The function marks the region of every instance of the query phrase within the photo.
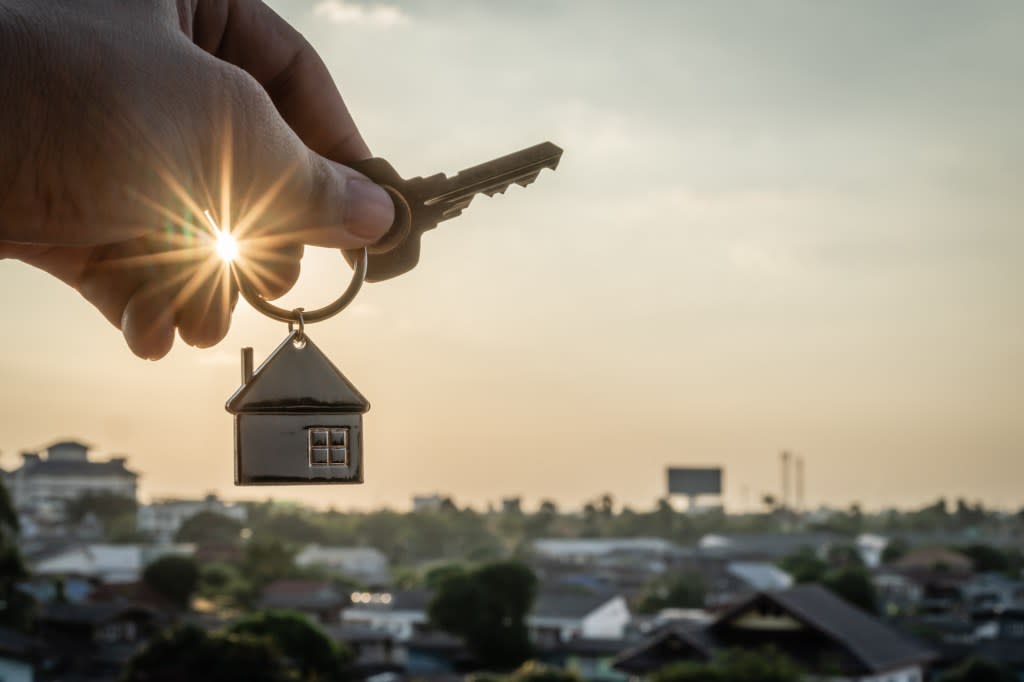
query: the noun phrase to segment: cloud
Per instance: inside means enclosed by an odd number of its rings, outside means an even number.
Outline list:
[[[314,16],[322,18],[332,23],[357,25],[362,26],[390,27],[406,23],[409,19],[408,15],[397,6],[379,4],[365,5],[345,0],[323,0],[314,6],[313,10]]]

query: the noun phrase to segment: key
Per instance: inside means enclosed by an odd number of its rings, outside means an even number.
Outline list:
[[[348,164],[387,190],[395,205],[395,220],[388,233],[368,250],[369,256],[366,280],[372,282],[388,279],[409,271],[419,262],[420,240],[423,233],[434,228],[441,222],[458,216],[471,202],[475,195],[481,193],[491,196],[503,192],[514,183],[525,187],[534,181],[544,168],[556,170],[563,150],[549,141],[522,150],[464,170],[449,178],[443,174],[403,179],[388,162],[381,158],[373,158]]]

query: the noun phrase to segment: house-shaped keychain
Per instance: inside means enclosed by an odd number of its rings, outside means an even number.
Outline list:
[[[253,373],[252,348],[242,348],[242,384],[226,404],[226,409],[235,416],[235,484],[241,485],[361,483],[363,479],[362,452],[362,415],[369,410],[369,403],[307,336],[296,331],[289,334],[282,344]]]

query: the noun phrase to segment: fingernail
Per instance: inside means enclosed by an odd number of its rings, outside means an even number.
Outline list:
[[[391,198],[385,190],[376,184],[360,178],[349,178],[347,188],[344,224],[351,234],[372,243],[384,236],[390,228],[394,219],[394,206]]]

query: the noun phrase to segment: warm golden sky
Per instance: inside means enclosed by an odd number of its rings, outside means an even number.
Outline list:
[[[205,352],[181,345],[159,364],[137,360],[105,320],[61,283],[14,261],[0,262],[4,333],[0,339],[0,465],[14,467],[18,452],[69,435],[129,456],[146,496],[197,495],[213,489],[230,498],[272,496],[340,507],[406,506],[411,494],[441,491],[473,504],[521,493],[529,505],[548,496],[571,506],[604,492],[646,508],[662,493],[667,464],[720,464],[726,467],[727,504],[740,509],[778,486],[777,451],[785,447],[805,455],[809,503],[917,504],[943,494],[1010,506],[1024,505],[1024,192],[1023,5],[1014,2],[780,3],[429,2],[373,4],[342,0],[279,0],[272,4],[321,50],[372,148],[406,175],[450,171],[550,138],[567,150],[560,169],[529,188],[476,202],[461,218],[424,237],[422,265],[401,279],[366,286],[352,310],[309,331],[374,405],[366,419],[367,483],[361,487],[233,488],[231,419],[222,406],[238,384],[238,347],[253,344],[259,361],[282,339],[286,329],[241,304],[228,340]],[[299,289],[284,302],[312,307],[334,297],[349,277],[336,253],[308,255]]]

